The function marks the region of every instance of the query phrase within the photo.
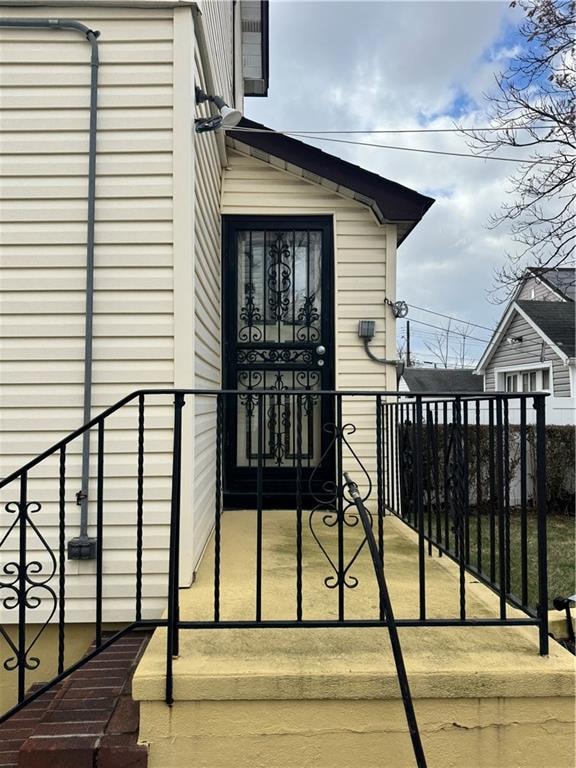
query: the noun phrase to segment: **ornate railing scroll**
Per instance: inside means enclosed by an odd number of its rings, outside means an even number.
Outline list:
[[[340,520],[344,528],[355,528],[359,526],[360,520],[355,501],[349,493],[348,485],[342,481],[329,481],[322,484],[322,492],[315,491],[315,477],[323,463],[339,444],[348,453],[342,458],[346,465],[360,470],[366,482],[364,493],[361,498],[363,504],[371,497],[373,487],[370,475],[348,439],[356,432],[356,426],[348,422],[341,427],[333,423],[328,423],[322,428],[332,437],[317,468],[312,473],[309,480],[309,493],[316,503],[309,515],[309,527],[313,537],[333,572],[324,578],[324,585],[330,589],[335,589],[341,586],[350,589],[357,588],[359,579],[349,573],[366,544],[365,534],[350,556],[343,562],[336,562],[336,558],[330,554],[322,536],[322,529],[335,529]],[[371,526],[373,524],[372,515],[368,512]]]
[[[57,564],[55,555],[31,516],[41,511],[42,506],[39,502],[22,501],[5,504],[5,511],[14,517],[0,541],[0,550],[13,538],[17,540],[10,551],[19,552],[18,557],[3,564],[0,579],[0,600],[3,611],[18,611],[20,620],[24,615],[27,625],[37,623],[34,617],[27,613],[43,607],[44,619],[30,641],[24,636],[24,641],[19,643],[14,641],[4,629],[0,626],[1,633],[11,652],[10,656],[2,661],[5,670],[12,671],[20,668],[31,670],[38,668],[41,659],[30,655],[32,650],[55,614],[57,606],[57,595],[50,583],[56,576]],[[27,561],[26,552],[39,549],[47,556],[45,563],[36,557]],[[35,548],[27,538],[27,531],[32,531],[35,538]]]

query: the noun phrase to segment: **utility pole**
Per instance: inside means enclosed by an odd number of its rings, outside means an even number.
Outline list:
[[[411,357],[410,334],[410,322],[408,319],[406,329],[407,332],[406,335],[407,346],[406,351],[406,366],[409,367],[411,366]]]

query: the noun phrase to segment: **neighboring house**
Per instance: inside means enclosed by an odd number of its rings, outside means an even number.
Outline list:
[[[399,391],[431,397],[438,394],[448,394],[481,393],[483,389],[483,379],[470,370],[437,368],[420,368],[410,367],[404,369],[399,385]]]
[[[528,270],[524,280],[513,297],[476,369],[476,373],[484,376],[484,389],[488,392],[496,391],[519,392],[545,391],[550,393],[547,403],[547,423],[574,424],[576,344],[574,291],[574,269],[560,269],[534,275],[534,270]]]
[[[267,4],[258,2],[125,2],[66,4],[65,16],[100,32],[96,174],[95,275],[91,412],[95,415],[135,389],[301,387],[303,392],[315,389],[396,389],[395,366],[381,366],[367,358],[355,331],[360,318],[377,320],[376,352],[395,357],[395,319],[385,299],[395,301],[396,251],[434,200],[293,139],[272,133],[194,132],[194,86],[243,111],[244,97],[267,94]],[[2,142],[3,342],[4,371],[1,446],[3,474],[10,473],[84,422],[86,196],[90,89],[90,47],[82,33],[55,28],[0,28],[3,138]],[[215,399],[186,407],[183,417],[186,435],[182,489],[181,584],[190,585],[214,523]],[[136,407],[119,414],[106,436],[106,451],[115,468],[106,486],[106,510],[113,510],[115,562],[105,575],[106,619],[125,619],[135,564],[135,541],[127,535],[136,500]],[[147,500],[144,615],[156,615],[163,605],[169,532],[171,399],[148,409],[145,464],[152,476],[146,487]],[[251,435],[243,428],[247,415],[234,411],[237,434],[228,437],[224,503],[238,504],[236,494],[248,470],[234,457]],[[75,562],[70,573],[69,621],[87,621],[83,597],[92,587],[93,562]],[[294,271],[286,305],[271,305],[269,277],[280,252]],[[60,3],[5,3],[0,15],[31,21],[56,17]],[[67,520],[80,521],[75,500],[80,487],[80,455],[68,456]],[[56,465],[30,480],[30,497],[57,497]],[[283,334],[287,326],[292,339],[306,338],[306,364],[282,366],[293,351]],[[358,408],[354,418],[359,429],[373,429],[374,417]],[[85,504],[93,533],[96,489],[93,481]],[[57,532],[56,502],[44,529],[52,542]],[[196,107],[196,117],[208,117],[207,102]],[[266,364],[241,366],[253,354]],[[264,490],[272,507],[276,481]],[[78,534],[77,525],[69,525],[67,541]],[[264,128],[246,120],[242,128]],[[257,346],[263,332],[267,349]]]
[[[574,267],[559,267],[554,269],[528,268],[514,294],[513,299],[544,301],[574,301],[576,297],[576,277]]]

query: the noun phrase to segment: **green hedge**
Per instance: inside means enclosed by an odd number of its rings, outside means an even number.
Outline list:
[[[547,425],[546,429],[547,485],[547,497],[548,511],[554,514],[575,515],[575,473],[576,451],[576,432],[574,426]]]

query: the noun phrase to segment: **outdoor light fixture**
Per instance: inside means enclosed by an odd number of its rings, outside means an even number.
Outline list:
[[[506,341],[507,341],[508,344],[513,345],[522,343],[523,339],[523,337],[519,336],[521,337],[507,337]]]
[[[213,96],[206,93],[196,86],[195,93],[195,98],[196,104],[201,104],[208,101],[214,104],[218,109],[220,114],[212,117],[195,119],[195,131],[199,133],[211,131],[221,128],[232,128],[236,126],[242,118],[242,114],[239,110],[229,107],[222,97],[215,95]]]

